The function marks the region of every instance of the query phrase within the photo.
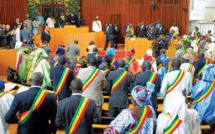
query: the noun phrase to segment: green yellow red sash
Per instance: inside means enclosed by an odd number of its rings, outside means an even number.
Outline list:
[[[183,71],[180,71],[174,82],[167,88],[167,93],[166,91],[167,94],[171,92],[181,81],[185,74]]]
[[[96,59],[99,55],[97,54],[95,54]]]
[[[134,60],[134,58],[130,58],[132,59],[128,60],[128,62],[127,62],[129,66]]]
[[[60,16],[61,20],[65,22],[65,17],[64,16]]]
[[[193,67],[193,65],[191,63],[189,67],[189,71],[191,74]]]
[[[126,132],[125,134],[137,134],[140,129],[141,129],[147,118],[148,114],[150,110],[151,109],[147,106],[146,106],[144,107],[143,107],[140,114],[140,118],[136,126],[134,126],[134,128]]]
[[[202,74],[204,67],[208,64],[209,60],[207,59],[205,59],[205,63],[203,67],[199,70],[198,75],[199,76]]]
[[[46,90],[41,89],[40,90],[37,94],[31,107],[30,110],[27,111],[21,114],[20,117],[19,121],[19,125],[21,125],[27,121],[35,110],[37,110],[41,105],[46,97],[48,93],[49,92],[44,91]]]
[[[148,80],[148,82],[153,83],[155,82],[157,75],[156,73],[152,72],[151,73],[151,74]]]
[[[171,134],[179,127],[182,122],[179,118],[178,115],[176,117],[168,127],[164,129],[164,134]]]
[[[157,70],[158,70],[164,65],[160,64],[159,65],[157,68]]]
[[[168,65],[167,69],[167,73],[171,72],[172,68],[171,65]]]
[[[35,69],[38,65],[39,63],[43,58],[41,58],[37,60],[33,69]],[[29,67],[29,71],[31,69],[32,65],[30,65]]]
[[[91,75],[90,76],[84,83],[83,87],[83,91],[81,92],[84,92],[87,88],[93,81],[97,76],[99,74],[100,70],[96,68],[95,68]]]
[[[57,96],[57,102],[59,100],[58,95],[62,90],[64,86],[69,74],[71,69],[67,68],[64,69],[59,82],[58,83],[56,90]]]
[[[113,59],[111,63],[111,66],[110,67],[105,69],[104,71],[105,75],[110,72],[113,67],[114,67],[115,59]]]
[[[119,86],[129,73],[130,72],[128,72],[124,70],[123,70],[121,74],[120,73],[119,77],[114,81],[111,91],[112,94],[118,86]]]
[[[201,96],[199,98],[195,99],[194,100],[195,103],[200,102],[206,98],[213,90],[215,86],[215,79],[210,85],[207,90],[205,90]]]
[[[54,66],[53,64],[54,69],[58,64],[58,61],[55,61]]]
[[[72,119],[68,127],[66,134],[73,134],[77,131],[76,130],[78,127],[84,115],[86,110],[90,103],[90,99],[89,98],[85,98],[83,96],[78,106]]]
[[[6,94],[4,92],[0,92],[0,98],[4,95]]]

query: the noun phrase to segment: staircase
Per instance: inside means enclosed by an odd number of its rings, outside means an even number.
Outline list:
[[[114,57],[117,61],[118,60],[124,58],[125,58],[126,51],[124,50],[124,46],[119,46],[116,51],[116,53]],[[103,57],[106,55],[106,51],[102,51],[104,50],[100,51],[99,50],[98,54]]]

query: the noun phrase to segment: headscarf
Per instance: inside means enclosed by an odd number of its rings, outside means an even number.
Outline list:
[[[161,54],[160,58],[162,63],[164,63],[169,64],[170,60],[169,61],[169,56],[168,58],[166,54]]]
[[[56,50],[56,54],[59,56],[65,55],[65,48],[61,46],[59,46]]]
[[[106,51],[106,55],[110,56],[114,56],[116,53],[116,49],[112,48],[111,48]]]
[[[133,48],[129,48],[127,54],[129,56],[133,57],[135,54],[135,49]]]
[[[0,88],[3,88],[5,84],[1,79],[0,82]]]
[[[144,60],[152,61],[152,50],[150,49],[148,49],[145,56],[144,55]]]
[[[152,92],[151,89],[143,87],[144,86],[137,86],[135,87],[134,87],[131,93],[132,96],[136,103],[141,107],[145,106],[150,104],[150,105],[152,104],[151,99],[152,94],[153,90]]]
[[[215,65],[213,64],[209,64],[205,66],[203,71],[202,74],[202,80],[212,82],[215,78]]]

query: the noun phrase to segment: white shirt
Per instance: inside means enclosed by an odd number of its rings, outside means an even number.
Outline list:
[[[160,92],[162,94],[160,95],[164,97],[166,93],[166,91],[169,85],[171,85],[175,80],[179,73],[179,70],[175,70],[175,71],[170,72],[166,74],[163,80]],[[187,92],[187,94],[191,92],[191,74],[187,72],[185,72],[185,74],[182,79],[179,83],[179,84],[173,89],[179,91],[182,95],[185,88]]]
[[[14,96],[10,94],[7,94],[3,95],[0,99],[0,133],[3,134],[9,134],[8,129],[7,131],[8,127],[8,124],[5,122],[4,117],[7,112],[9,109],[11,105],[14,98]]]
[[[193,81],[194,76],[195,68],[192,64],[188,63],[184,63],[180,65],[182,66],[179,68],[183,71],[187,72],[191,74],[191,86]]]
[[[55,24],[54,20],[49,17],[46,22],[46,25],[47,23],[48,27],[52,28],[56,27],[53,25]]]
[[[95,20],[94,22],[93,20],[92,31],[97,32],[101,32],[102,30],[102,25],[100,20]]]
[[[15,31],[16,37],[16,42],[21,42],[20,39],[21,41],[20,36],[20,29],[18,27]]]

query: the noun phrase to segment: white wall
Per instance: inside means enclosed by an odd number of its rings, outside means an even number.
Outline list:
[[[208,22],[213,22],[211,21],[215,20],[215,0],[190,0],[190,29],[188,30],[192,31],[196,25],[197,25],[199,21]]]

